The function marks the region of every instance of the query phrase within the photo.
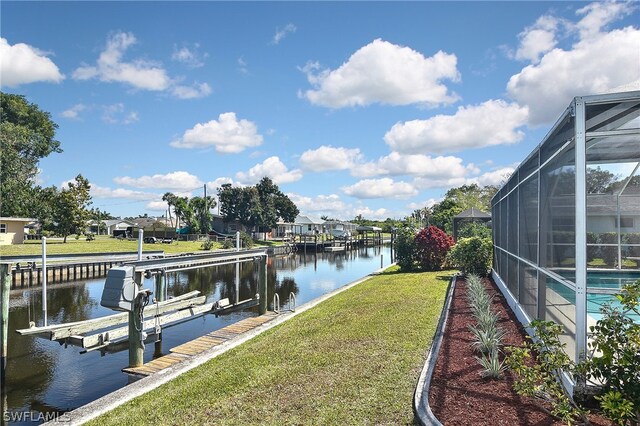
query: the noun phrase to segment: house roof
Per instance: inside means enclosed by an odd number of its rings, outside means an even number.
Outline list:
[[[28,223],[35,222],[38,220],[34,218],[13,217],[0,217],[0,220],[7,222],[11,221],[12,222],[24,222]]]
[[[359,226],[355,229],[358,231],[374,231],[372,232],[382,231],[382,228],[374,226]]]
[[[121,223],[125,223],[129,225],[134,225],[133,223],[127,220],[115,219],[111,219],[113,220],[104,220],[102,221],[105,225],[110,227],[111,226]]]
[[[298,215],[295,220],[294,224],[321,224],[324,222],[323,220],[313,216],[309,215]]]
[[[471,208],[466,210],[462,212],[455,216],[453,217],[456,218],[490,218],[492,217],[488,214],[473,207]]]

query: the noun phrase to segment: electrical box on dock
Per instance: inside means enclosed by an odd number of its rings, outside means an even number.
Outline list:
[[[134,268],[130,266],[111,268],[108,272],[100,304],[105,307],[118,311],[133,311],[133,303],[139,291],[139,287],[134,280]]]

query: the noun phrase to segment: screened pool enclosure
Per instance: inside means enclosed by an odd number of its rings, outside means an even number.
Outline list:
[[[494,259],[494,278],[524,325],[534,319],[552,320],[562,325],[565,331],[563,338],[570,356],[576,360],[587,352],[588,327],[599,318],[601,305],[616,299],[612,296],[626,282],[640,279],[640,91],[613,94],[576,97],[542,142],[522,163],[492,200],[492,214],[495,250]]]

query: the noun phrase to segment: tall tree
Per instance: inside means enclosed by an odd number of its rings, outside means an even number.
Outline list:
[[[193,222],[189,224],[196,233],[206,233],[210,231],[213,218],[211,211],[216,205],[215,201],[212,196],[202,197],[197,196],[190,199],[188,203],[192,213]]]
[[[55,140],[55,132],[58,126],[50,118],[50,114],[39,109],[37,105],[27,101],[24,96],[0,92],[0,162],[0,216],[36,216],[37,209],[41,207],[35,204],[37,192],[42,189],[35,185],[39,160],[54,152],[62,152],[59,141]]]
[[[285,222],[293,222],[299,213],[297,206],[284,194],[278,188],[268,177],[264,177],[257,185],[243,188],[234,187],[230,184],[225,184],[218,188],[218,194],[222,216],[225,222],[236,220],[248,228],[258,227],[264,230],[271,229],[276,226],[278,218],[282,218]]]
[[[74,182],[69,182],[67,188],[63,188],[59,193],[55,201],[53,209],[53,228],[56,233],[64,237],[64,243],[66,243],[67,236],[74,233],[80,233],[84,231],[89,214],[87,207],[91,203],[90,186],[89,181],[79,174],[76,177]]]

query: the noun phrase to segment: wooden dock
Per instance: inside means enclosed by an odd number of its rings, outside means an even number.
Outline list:
[[[145,364],[139,367],[129,368],[124,368],[123,371],[127,373],[144,376],[148,376],[174,365],[189,358],[221,344],[272,320],[278,316],[275,313],[269,312],[267,314],[244,319],[238,322],[212,332],[191,341],[175,347],[171,349],[169,354],[156,358]]]

